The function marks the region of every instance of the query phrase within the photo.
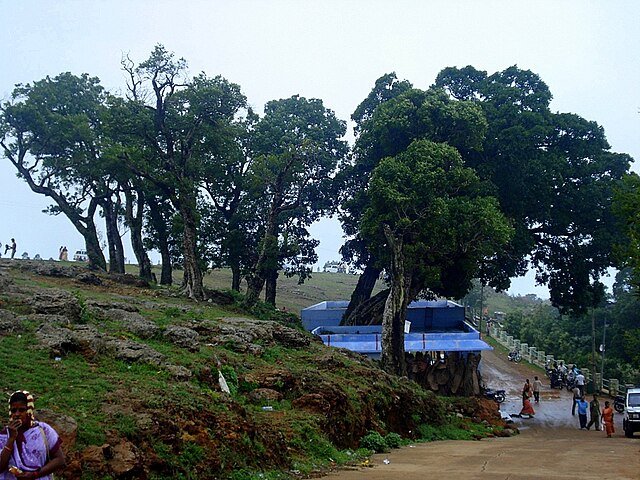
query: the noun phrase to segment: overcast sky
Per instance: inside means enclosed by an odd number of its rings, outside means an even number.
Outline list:
[[[267,101],[295,95],[319,98],[342,119],[347,120],[381,75],[393,71],[419,88],[428,88],[443,67],[472,65],[491,74],[515,64],[539,74],[552,90],[554,111],[576,113],[603,126],[613,150],[640,158],[640,32],[640,4],[637,0],[567,1],[470,0],[360,1],[281,1],[103,0],[57,1],[0,0],[0,98],[7,99],[16,83],[27,83],[67,71],[98,76],[109,91],[121,91],[125,85],[119,62],[124,52],[137,62],[145,60],[157,42],[188,60],[191,75],[203,71],[212,76],[219,74],[241,86],[251,105],[259,111]],[[65,217],[51,217],[40,212],[49,204],[44,197],[32,193],[6,160],[0,158],[0,240],[4,243],[15,236],[19,251],[56,258],[59,246],[66,244],[71,252],[83,247],[83,241]],[[321,263],[337,259],[342,234],[337,222],[326,221],[311,230],[322,241],[318,251]],[[548,295],[545,289],[535,288],[530,278],[515,281],[511,293]]]

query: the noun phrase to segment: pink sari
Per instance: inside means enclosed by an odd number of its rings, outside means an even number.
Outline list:
[[[34,471],[46,464],[49,457],[59,449],[61,443],[58,434],[52,427],[45,423],[34,421],[32,427],[28,429],[23,433],[19,433],[9,462],[9,466],[15,466],[24,471]],[[0,432],[0,448],[3,448],[7,443],[9,434],[6,428]],[[0,472],[0,480],[15,480],[15,476],[7,471]],[[48,480],[52,480],[54,475],[48,475],[39,478]]]
[[[523,400],[523,407],[520,413],[520,415],[535,415],[535,412],[531,404],[530,400],[527,398]]]

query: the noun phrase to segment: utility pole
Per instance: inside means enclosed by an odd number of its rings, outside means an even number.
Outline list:
[[[607,327],[606,316],[603,323],[603,334],[601,350],[602,355],[601,356],[601,369],[602,381],[604,381],[604,367],[605,361],[606,339],[606,329]]]
[[[596,353],[595,330],[595,319],[594,310],[592,307],[591,311],[591,315],[592,337],[592,370],[593,372],[592,377],[594,384],[594,392],[596,389],[595,381],[596,367]]]
[[[482,338],[483,332],[483,310],[484,290],[484,283],[481,279],[481,287],[480,308],[479,329],[479,338]]]

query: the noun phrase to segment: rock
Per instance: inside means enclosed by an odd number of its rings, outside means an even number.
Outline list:
[[[159,331],[159,327],[153,322],[147,319],[138,313],[124,310],[116,308],[105,311],[105,315],[109,318],[118,322],[128,331],[143,339],[147,339],[156,336]]]
[[[77,298],[64,290],[52,288],[53,289],[42,289],[37,291],[29,303],[31,304],[35,313],[46,314],[55,314],[67,317],[70,323],[77,323],[81,320],[82,308]]]
[[[91,285],[102,285],[102,279],[95,274],[91,272],[83,273],[76,275],[75,280],[81,283]]]
[[[275,390],[267,388],[259,388],[250,392],[248,396],[252,401],[256,402],[269,401],[274,402],[278,402],[282,400],[283,396],[281,393]]]
[[[176,380],[185,381],[189,380],[193,375],[193,374],[190,370],[183,366],[168,364],[164,366],[171,374]]]
[[[119,302],[96,300],[88,300],[86,303],[89,308],[99,310],[99,311],[115,309],[122,310],[129,312],[139,312],[139,308],[131,303],[138,300],[132,298],[130,302]],[[153,305],[151,302],[147,302],[150,304],[149,308],[153,309]]]
[[[4,335],[12,333],[19,332],[23,330],[21,323],[16,315],[9,311],[8,310],[0,309],[0,335]]]
[[[198,345],[200,336],[196,331],[186,327],[176,326],[169,326],[165,331],[163,335],[167,340],[174,344],[192,351],[198,351],[200,345]]]
[[[138,458],[136,447],[132,443],[124,440],[112,447],[113,455],[107,462],[109,468],[116,478],[121,478],[126,476],[126,478],[140,478],[135,473],[142,473],[143,471],[141,463]]]
[[[129,340],[116,339],[112,337],[108,341],[108,346],[113,352],[115,358],[129,363],[138,362],[143,362],[155,365],[161,365],[165,359],[164,355],[158,352],[149,346]]]
[[[65,452],[70,451],[75,446],[77,435],[78,426],[76,420],[69,416],[65,415],[46,409],[37,409],[35,413],[36,420],[44,422],[48,424],[54,428],[60,437],[62,442],[63,448]]]
[[[292,373],[288,371],[279,369],[270,369],[272,370],[260,371],[256,371],[248,373],[244,376],[244,380],[249,383],[253,383],[262,388],[266,388],[274,390],[287,390],[293,386],[295,382],[295,379]]]
[[[141,288],[150,288],[150,283],[136,276],[129,274],[109,274],[108,279],[116,283],[133,286]]]
[[[292,405],[294,408],[298,408],[307,410],[313,412],[323,414],[327,413],[331,409],[331,405],[322,394],[314,393],[309,393],[311,394],[306,394],[292,401]]]

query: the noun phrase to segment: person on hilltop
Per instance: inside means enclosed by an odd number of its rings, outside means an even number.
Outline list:
[[[34,398],[28,391],[17,391],[10,396],[9,403],[9,423],[0,433],[0,479],[5,480],[42,478],[52,480],[55,472],[65,467],[66,461],[59,436],[53,428],[44,422],[37,422],[34,418]]]
[[[609,401],[605,401],[605,406],[602,412],[602,418],[607,437],[610,438],[615,431],[614,422],[614,412],[611,406]]]
[[[61,256],[61,260],[64,261],[68,261],[68,250],[66,246],[63,246],[62,249]]]
[[[591,426],[595,424],[595,430],[600,431],[600,405],[596,394],[594,392],[593,396],[593,400],[590,401],[590,420],[586,428],[590,431]]]
[[[16,242],[14,238],[11,239],[11,244],[6,244],[5,247],[5,256],[9,250],[10,252],[11,250],[11,257],[9,258],[13,259],[15,255],[17,248]]]

